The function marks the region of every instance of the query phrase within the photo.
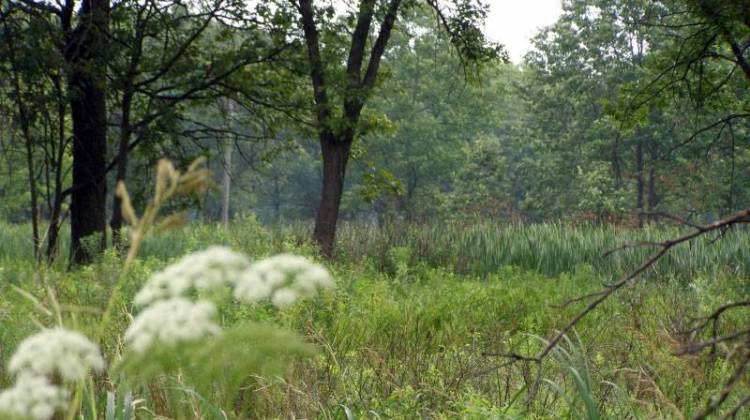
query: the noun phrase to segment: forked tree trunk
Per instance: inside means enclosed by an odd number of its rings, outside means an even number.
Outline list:
[[[314,101],[323,163],[323,186],[313,236],[323,255],[329,258],[333,256],[337,222],[344,183],[345,172],[351,146],[356,133],[361,111],[364,107],[366,98],[374,86],[382,56],[383,56],[400,8],[402,0],[390,0],[374,41],[367,64],[363,67],[368,38],[376,6],[376,0],[361,0],[346,65],[347,85],[343,103],[343,118],[337,122],[328,96],[325,69],[320,53],[319,36],[315,18],[315,8],[312,0],[299,0],[298,9],[301,15],[301,23],[307,47]],[[341,127],[341,131],[333,129]]]
[[[345,173],[351,147],[352,139],[339,140],[332,136],[321,136],[321,150],[323,166],[323,182],[320,202],[314,229],[313,238],[324,256],[333,257],[336,231],[340,205],[343,192]]]

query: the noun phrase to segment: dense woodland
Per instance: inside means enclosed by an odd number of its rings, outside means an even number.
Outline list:
[[[0,355],[28,333],[26,297],[37,307],[55,307],[59,326],[70,325],[52,290],[84,307],[101,307],[113,334],[94,334],[107,360],[124,352],[119,335],[137,310],[128,303],[145,279],[172,259],[219,242],[255,256],[292,251],[320,260],[336,278],[362,276],[367,280],[336,285],[342,307],[330,296],[285,316],[283,299],[267,295],[278,308],[244,312],[218,308],[227,325],[244,319],[277,323],[302,335],[280,340],[305,355],[308,344],[324,347],[338,368],[391,377],[389,384],[371,382],[356,398],[348,385],[334,385],[333,361],[285,365],[287,382],[249,396],[233,388],[189,388],[199,397],[174,399],[162,377],[149,377],[136,384],[109,376],[107,386],[86,382],[67,412],[95,419],[126,384],[156,417],[211,418],[208,400],[227,417],[408,418],[650,418],[744,414],[750,354],[747,337],[747,232],[750,197],[750,5],[746,0],[564,0],[561,18],[533,36],[533,49],[519,62],[511,62],[504,47],[484,35],[486,15],[495,1],[461,0],[244,1],[240,0],[0,0],[0,233],[0,294],[22,293],[0,301]],[[426,337],[420,329],[376,337],[388,327],[356,325],[357,311],[378,310],[366,296],[380,296],[396,312],[410,313],[409,300],[462,318],[463,326],[437,320]],[[596,336],[596,325],[648,301],[655,312],[646,320],[619,320],[625,336],[643,328],[644,347],[626,352],[618,338]],[[451,366],[439,392],[417,373],[446,362],[436,345],[468,363]],[[486,319],[457,302],[429,301],[430,286],[470,302],[475,290],[489,307]],[[490,299],[492,294],[540,294],[518,312]],[[697,377],[679,380],[693,388],[681,390],[665,385],[687,370],[671,360],[687,353]],[[336,341],[344,329],[373,331],[374,342]],[[548,359],[555,359],[562,379],[541,391]],[[578,363],[602,364],[608,356],[624,365],[610,372],[589,371]],[[503,373],[503,387],[472,376],[488,369]],[[90,275],[122,263],[117,280],[100,281]],[[659,362],[646,361],[658,342],[674,344]],[[633,290],[626,287],[644,278],[664,283]],[[382,372],[363,350],[380,355],[389,372]],[[623,254],[604,261],[600,255],[619,246]],[[393,344],[414,338],[414,348],[394,349]],[[585,350],[585,341],[617,352]],[[560,290],[534,285],[555,278]],[[188,231],[158,236],[179,223]],[[422,321],[392,318],[382,326]],[[611,392],[591,384],[616,383]],[[311,398],[279,397],[292,391]],[[396,372],[405,364],[412,377]],[[727,280],[720,289],[711,279]]]

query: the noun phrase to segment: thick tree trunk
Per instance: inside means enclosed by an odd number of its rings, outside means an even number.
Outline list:
[[[71,73],[69,79],[69,91],[71,95],[71,111],[73,126],[73,191],[71,197],[71,249],[70,260],[72,265],[90,262],[95,254],[101,252],[106,246],[106,137],[107,133],[106,104],[104,86],[105,82],[102,56],[106,53],[107,34],[106,27],[108,22],[109,4],[108,0],[86,0],[81,5],[80,24],[71,35],[65,51],[67,60],[71,67]],[[82,239],[92,235],[99,235],[95,242],[88,246],[83,246]]]
[[[102,251],[106,245],[106,118],[106,110],[104,92],[89,75],[76,70],[71,80],[71,90],[76,92],[71,103],[73,126],[73,189],[71,200],[71,263],[77,264],[90,262],[95,253]],[[91,235],[99,235],[93,249],[83,246],[82,239]]]
[[[325,257],[333,257],[337,222],[343,190],[346,167],[352,142],[352,138],[339,140],[332,136],[321,136],[321,150],[323,165],[323,181],[321,197],[313,235],[314,240]]]

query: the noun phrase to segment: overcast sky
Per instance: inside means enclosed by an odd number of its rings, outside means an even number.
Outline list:
[[[487,22],[487,34],[491,40],[504,44],[508,51],[513,62],[518,63],[525,53],[529,51],[531,47],[529,39],[536,33],[539,28],[554,23],[561,13],[561,0],[486,0],[490,7],[490,12]]]

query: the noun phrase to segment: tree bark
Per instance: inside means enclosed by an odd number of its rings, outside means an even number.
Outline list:
[[[107,130],[104,67],[102,57],[106,50],[109,7],[109,0],[84,0],[81,5],[80,21],[76,29],[69,36],[65,48],[65,57],[71,68],[68,84],[71,97],[71,113],[73,125],[73,190],[71,198],[71,250],[70,259],[71,265],[88,263],[106,247],[106,140]],[[83,246],[82,239],[92,235],[99,235],[92,247]]]
[[[619,143],[619,132],[618,136],[612,144],[611,151],[611,164],[614,182],[614,189],[619,190],[622,186],[622,169],[620,160]]]
[[[649,145],[649,163],[647,204],[649,213],[653,213],[656,212],[656,208],[658,204],[659,198],[656,189],[656,164],[658,156],[657,157],[658,152],[656,146],[656,142],[651,141]]]
[[[116,178],[115,185],[126,180],[127,173],[127,169],[130,140],[132,129],[130,120],[133,92],[128,87],[123,94],[120,127],[120,139],[118,149]],[[117,194],[113,194],[112,217],[110,223],[112,234],[112,244],[115,249],[121,249],[121,232],[123,219],[122,208],[122,198]]]
[[[334,252],[335,237],[340,205],[343,191],[346,167],[353,138],[339,140],[332,136],[321,136],[320,142],[323,165],[323,181],[321,197],[313,235],[313,239],[318,245],[323,255],[327,257],[332,257]]]
[[[726,203],[727,210],[727,214],[730,214],[735,211],[736,181],[736,142],[734,130],[732,125],[730,122],[729,126],[729,130],[731,138],[730,149],[730,159],[731,163],[730,178],[730,183]]]
[[[222,222],[225,227],[229,227],[230,215],[230,202],[231,192],[232,170],[232,157],[234,145],[230,139],[225,139],[224,143],[223,164],[222,198],[221,206],[222,216]]]
[[[39,222],[39,217],[38,194],[35,175],[34,166],[33,148],[32,139],[28,131],[28,126],[25,130],[25,140],[27,164],[30,193],[31,216],[32,224],[32,237],[34,256],[40,262],[40,255],[39,251],[40,247]]]
[[[57,114],[57,126],[58,144],[56,150],[54,178],[55,177],[53,206],[51,212],[47,237],[47,260],[50,264],[57,255],[58,239],[61,222],[62,203],[63,201],[62,188],[63,158],[66,147],[66,131],[65,127],[66,105],[63,99],[63,91],[60,79],[59,77],[53,77],[53,84],[58,95]]]
[[[13,87],[18,112],[18,116],[24,140],[26,155],[30,198],[32,229],[32,236],[33,252],[35,259],[39,259],[39,245],[40,241],[39,232],[38,195],[35,175],[33,149],[33,140],[30,127],[31,122],[29,112],[23,100],[21,90],[21,83],[19,79],[19,70],[17,66],[17,59],[7,23],[8,22],[4,22],[4,32],[8,45],[9,56],[11,67]]]
[[[644,171],[643,148],[643,139],[639,136],[636,141],[636,168],[637,188],[636,207],[638,214],[639,227],[643,226],[644,216],[643,212],[644,208]]]
[[[347,84],[345,88],[341,119],[335,121],[328,96],[325,69],[321,56],[319,36],[314,14],[313,0],[299,0],[298,9],[301,15],[301,23],[307,47],[318,132],[320,140],[323,165],[323,186],[313,236],[323,255],[333,257],[336,228],[343,189],[345,172],[351,146],[356,135],[361,113],[367,98],[373,87],[379,70],[380,63],[398,15],[401,0],[390,0],[370,52],[369,59],[363,73],[363,67],[368,37],[375,12],[375,0],[360,0],[356,23],[346,65]]]

